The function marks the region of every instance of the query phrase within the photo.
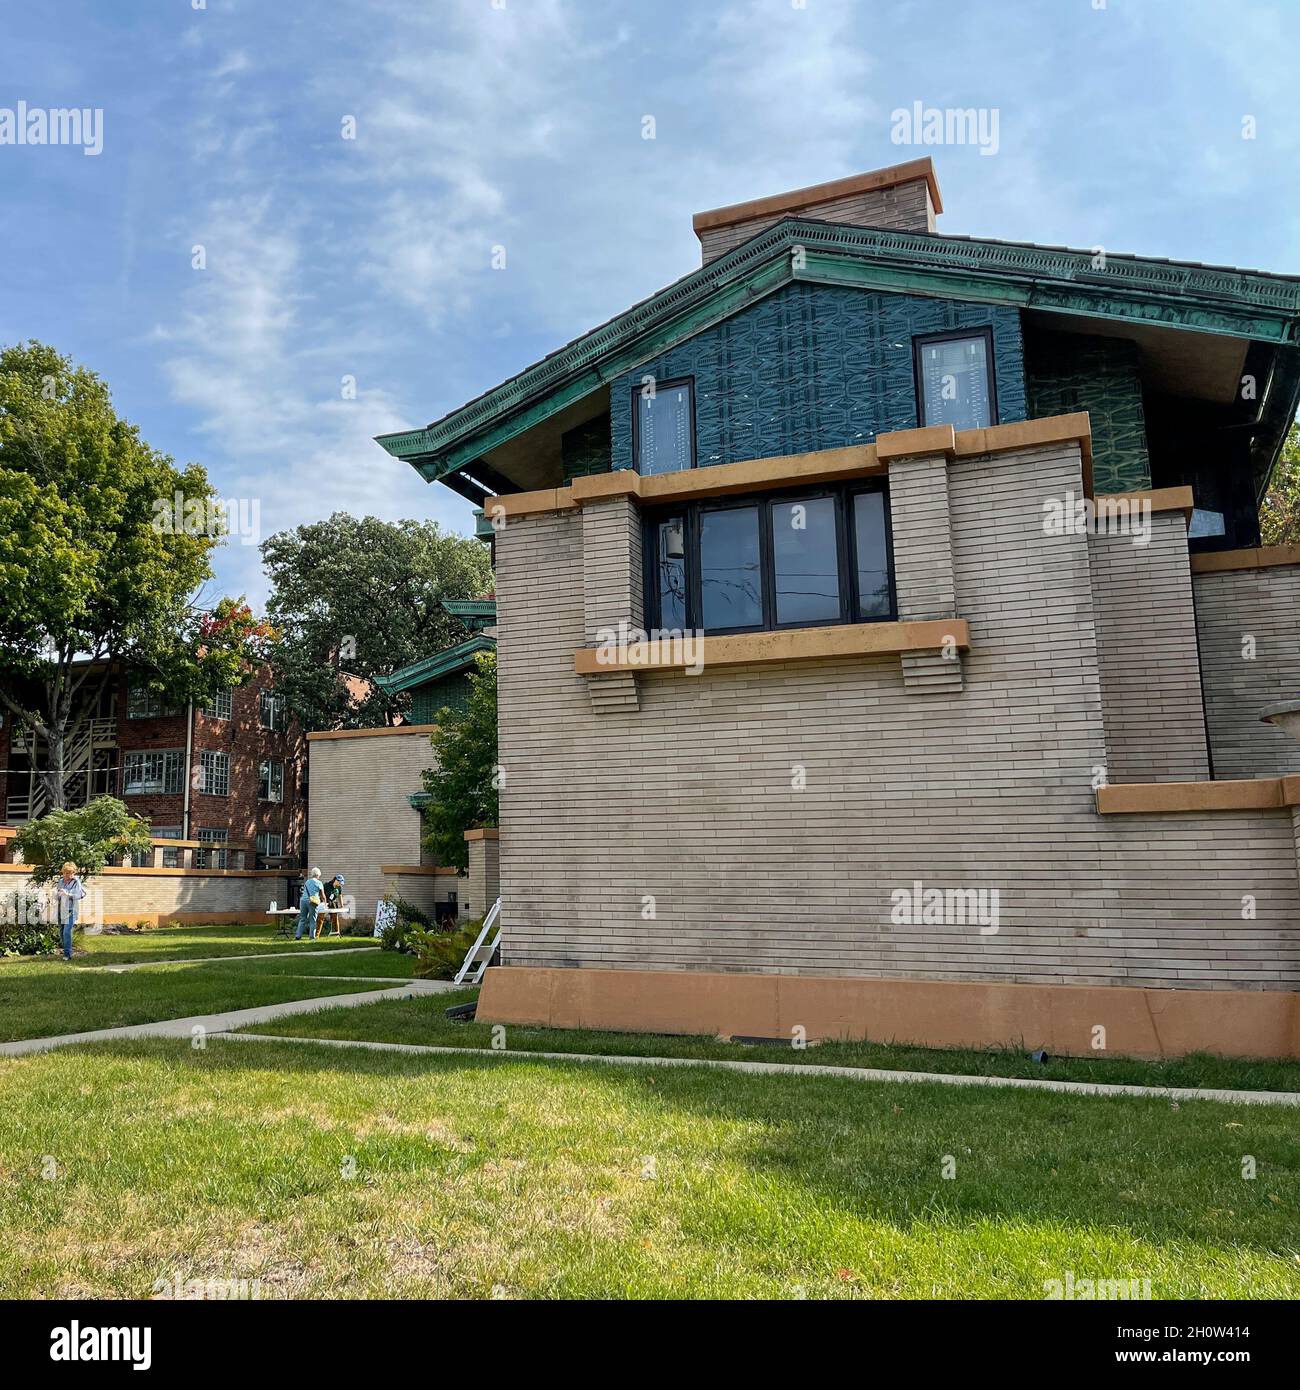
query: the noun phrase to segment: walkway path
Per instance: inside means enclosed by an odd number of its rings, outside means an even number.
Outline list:
[[[1038,1089],[1061,1093],[1103,1096],[1136,1096],[1174,1101],[1205,1100],[1234,1103],[1300,1106],[1300,1093],[1196,1088],[1174,1088],[976,1075],[947,1074],[820,1065],[717,1059],[677,1058],[484,1049],[287,1036],[253,1033],[228,1033],[230,1040],[282,1042],[434,1055],[439,1054],[470,1055],[494,1059],[560,1061],[635,1066],[674,1066],[701,1067],[760,1074],[829,1076],[862,1081],[920,1083]]]
[[[250,960],[277,959],[303,959],[310,953],[288,949],[264,953],[240,954],[203,958],[180,957],[138,961],[119,964],[98,964],[81,966],[82,969],[101,970],[111,973],[120,973],[155,966],[178,964],[189,965],[213,963],[234,963]],[[320,953],[332,956],[373,951],[379,949],[376,945],[356,947],[326,948]]]
[[[247,1025],[270,1022],[282,1017],[323,1009],[363,1005],[387,999],[401,999],[423,994],[445,992],[455,988],[447,981],[410,980],[395,988],[285,1002],[212,1014],[0,1043],[0,1057],[10,1057],[48,1051],[73,1044],[153,1037],[191,1037],[197,1029],[208,1035],[222,1034]]]

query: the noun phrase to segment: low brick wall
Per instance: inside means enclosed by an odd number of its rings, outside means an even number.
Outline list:
[[[87,883],[89,894],[82,920],[87,924],[186,924],[266,922],[265,912],[271,901],[287,906],[288,881],[283,874],[260,871],[212,871],[112,868]],[[21,865],[0,865],[0,898],[14,891],[32,891],[34,886]]]

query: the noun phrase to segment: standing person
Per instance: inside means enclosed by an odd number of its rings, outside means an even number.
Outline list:
[[[69,860],[62,865],[62,876],[55,886],[55,894],[61,933],[63,957],[66,963],[72,960],[73,929],[78,919],[80,902],[86,895],[85,888],[77,874],[77,866]]]
[[[345,877],[337,872],[331,879],[324,884],[324,895],[326,907],[337,910],[342,907],[342,892],[345,882]],[[334,932],[335,936],[341,936],[339,917],[330,913],[334,918]],[[323,919],[316,933],[319,935],[329,923]]]
[[[308,939],[312,937],[318,909],[322,902],[324,889],[321,879],[321,869],[313,866],[303,886],[294,936],[294,940],[301,940],[305,931]]]

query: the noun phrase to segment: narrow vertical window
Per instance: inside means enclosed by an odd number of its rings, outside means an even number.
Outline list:
[[[665,629],[684,629],[687,624],[686,560],[686,537],[684,517],[677,516],[658,523],[655,529],[656,550],[655,566],[658,606],[658,625]]]
[[[884,492],[872,491],[858,494],[852,499],[858,616],[860,620],[887,617],[891,611],[890,574]]]
[[[702,512],[700,523],[701,626],[706,630],[761,626],[764,621],[759,516],[757,505]]]
[[[991,332],[983,330],[974,333],[919,339],[914,344],[920,423],[924,426],[948,424],[959,430],[982,428],[996,422],[996,407],[991,358]]]
[[[830,496],[772,504],[771,515],[776,624],[834,622],[842,620],[835,502]]]
[[[694,410],[692,381],[687,380],[636,387],[634,393],[633,442],[634,466],[643,476],[686,470],[694,466]]]

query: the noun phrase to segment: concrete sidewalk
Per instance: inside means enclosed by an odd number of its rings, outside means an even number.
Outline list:
[[[539,1060],[647,1067],[698,1067],[747,1073],[831,1077],[861,1081],[1021,1088],[1100,1097],[1138,1097],[1177,1101],[1205,1100],[1228,1103],[1300,1106],[1300,1093],[1190,1088],[1165,1088],[1134,1085],[905,1071],[806,1064],[790,1064],[739,1060],[503,1050],[241,1033],[227,1035],[231,1040],[280,1042],[427,1055],[447,1054],[519,1061]]]
[[[148,1023],[0,1043],[0,1058],[38,1053],[76,1044],[153,1037],[192,1037],[197,1029],[208,1035],[218,1035],[247,1025],[271,1022],[279,1018],[330,1008],[359,1006],[387,999],[398,999],[448,991],[455,988],[450,982],[411,980],[396,988],[291,1001],[215,1014],[187,1017]]]

